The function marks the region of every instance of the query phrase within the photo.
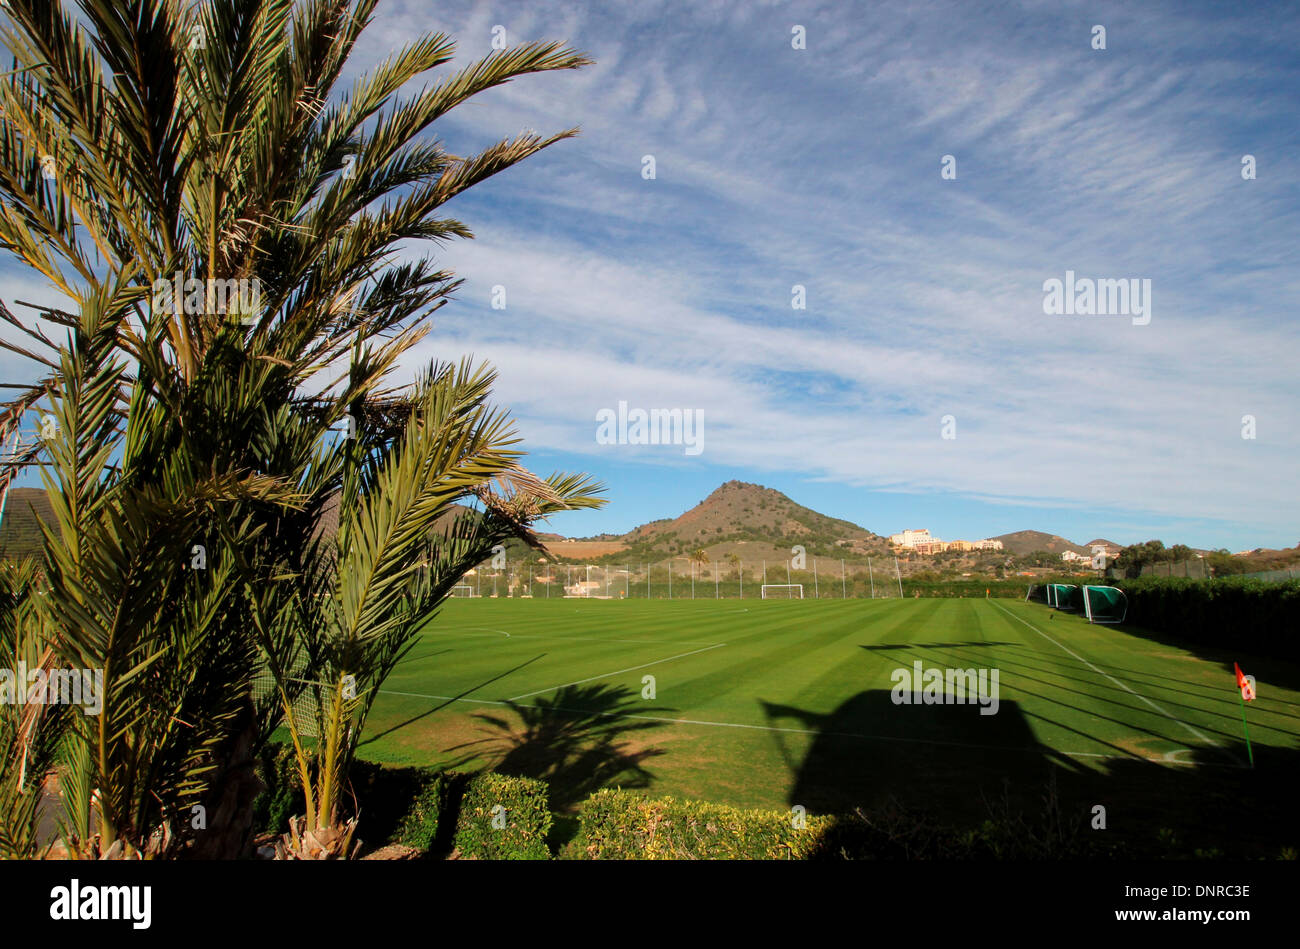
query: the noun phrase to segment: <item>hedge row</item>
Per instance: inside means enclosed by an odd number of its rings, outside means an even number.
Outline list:
[[[579,832],[565,855],[589,859],[805,859],[817,853],[832,822],[829,818],[776,811],[744,810],[724,805],[670,798],[649,799],[625,790],[601,789],[583,805]]]
[[[1209,579],[1151,577],[1106,581],[1124,591],[1128,601],[1126,624],[1181,640],[1227,650],[1241,650],[1275,658],[1300,659],[1300,580],[1279,582],[1236,576]],[[1043,602],[1046,581],[1034,587],[1033,599]],[[1078,582],[1069,580],[1054,580],[1049,582]]]
[[[872,810],[820,817],[790,810],[750,810],[699,801],[646,797],[634,792],[612,789],[597,790],[581,807],[575,836],[558,856],[569,859],[937,860],[994,859],[1075,859],[1133,856],[1189,857],[1195,855],[1163,837],[1138,845],[1138,850],[1088,829],[1088,808],[1059,801],[1053,782],[1044,797],[1047,806],[1028,815],[1013,810],[1009,802],[991,802],[988,818],[976,826],[957,827],[933,815],[894,804]],[[468,859],[551,859],[547,839],[553,824],[545,782],[487,772],[472,776],[421,768],[391,768],[359,761],[352,781],[364,811],[360,832],[370,848],[385,843],[405,844],[432,856],[458,855]],[[291,778],[291,760],[284,748],[273,746],[264,760],[266,775],[282,785],[268,789],[258,805],[261,816],[302,813]]]
[[[1223,649],[1236,648],[1276,658],[1300,659],[1300,581],[1272,582],[1255,578],[1227,577],[1208,580],[1148,577],[1115,582],[1129,598],[1128,623],[1182,639]]]
[[[367,845],[398,844],[431,854],[444,854],[454,850],[467,859],[548,859],[552,856],[545,842],[553,822],[545,782],[487,772],[473,775],[410,767],[387,767],[363,761],[355,763],[352,778],[354,791],[363,808],[360,835]],[[260,761],[259,776],[267,787],[254,804],[256,829],[260,833],[285,833],[289,817],[303,813],[304,805],[291,746],[269,744]]]
[[[1121,855],[1121,845],[1084,831],[1087,816],[1083,810],[1062,807],[1051,784],[1044,812],[1027,818],[1005,803],[993,806],[989,818],[974,828],[957,828],[929,814],[897,805],[833,816],[796,815],[794,811],[744,810],[724,805],[670,798],[647,798],[632,792],[606,789],[596,792],[582,807],[579,833],[560,855],[572,859],[949,860],[976,859],[1072,859]]]
[[[987,590],[990,597],[1024,599],[1028,585],[1028,580],[985,579],[949,580],[910,580],[903,578],[904,598],[910,598],[919,592],[921,597],[949,597],[984,598]]]

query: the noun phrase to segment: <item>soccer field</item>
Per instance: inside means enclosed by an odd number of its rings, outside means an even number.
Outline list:
[[[1241,656],[1207,656],[1018,600],[936,599],[761,601],[452,600],[387,682],[367,725],[360,754],[377,761],[474,769],[485,767],[547,779],[557,809],[569,808],[600,786],[615,785],[739,805],[786,808],[801,803],[811,814],[879,805],[891,798],[964,820],[987,814],[986,797],[1003,794],[1034,801],[1054,769],[1064,793],[1106,802],[1122,816],[1154,818],[1181,809],[1201,816],[1265,778],[1291,784],[1300,745],[1300,698],[1296,666]],[[899,676],[920,669],[985,671],[985,699],[997,674],[996,707],[944,684],[904,705]],[[1232,659],[1258,678],[1260,698],[1246,711],[1257,769],[1249,769]]]

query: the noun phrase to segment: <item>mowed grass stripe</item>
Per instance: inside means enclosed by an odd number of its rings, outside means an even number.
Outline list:
[[[1241,763],[1216,740],[1197,727],[1188,723],[1111,674],[1106,672],[1091,662],[1083,655],[1061,641],[1061,636],[1068,638],[1068,633],[1060,633],[1054,638],[1022,616],[1017,616],[1000,605],[995,605],[1001,610],[1086,667],[1100,677],[1117,686],[1161,716],[1173,722],[1199,742],[1217,748],[1228,759]],[[1144,713],[1133,706],[1101,694],[1097,701],[1120,705],[1129,710],[1130,727],[1134,727],[1133,722],[1144,717]],[[1066,616],[1076,622],[1062,624],[1062,630],[1079,629],[1080,625],[1092,629],[1094,624],[1081,623],[1077,618]],[[1101,633],[1086,637],[1093,640],[1094,649],[1100,646]],[[1152,734],[1159,734],[1153,725],[1143,729]],[[1084,639],[1085,635],[1081,633],[1078,638]],[[1188,748],[1195,746],[1185,742]]]
[[[853,633],[854,619],[848,615],[832,620],[801,612],[794,615],[760,617],[758,626],[746,637],[738,637],[724,650],[700,657],[689,665],[673,671],[670,689],[661,683],[660,700],[672,702],[674,708],[690,708],[725,717],[730,721],[750,721],[763,696],[781,697],[790,694],[789,680],[802,669],[817,670],[827,648],[834,653],[838,644]]]
[[[1124,681],[1180,718],[1227,743],[1241,740],[1241,716],[1230,655],[1209,649],[1210,656],[1222,656],[1217,661],[1175,646],[1162,644],[1115,628],[1088,624],[1083,618],[1060,616],[1046,628],[1050,631],[1063,619],[1073,642],[1075,626],[1091,631],[1105,644],[1095,652],[1084,653],[1097,668]],[[1253,740],[1294,746],[1300,709],[1287,700],[1293,693],[1281,688],[1272,690],[1272,702],[1257,701],[1249,710]],[[1264,674],[1260,679],[1265,682],[1268,671],[1276,668],[1282,677],[1296,678],[1296,664],[1237,655]]]
[[[1160,724],[1155,731],[1125,716],[1144,715],[1148,711],[1135,704],[1122,710],[1107,707],[1105,690],[1098,687],[1102,679],[1084,668],[1087,679],[1078,676],[1078,662],[1053,649],[1032,631],[998,609],[1003,604],[986,601],[978,606],[986,616],[981,628],[994,642],[1009,643],[991,650],[995,658],[989,660],[999,668],[1002,700],[1014,703],[1029,721],[1039,741],[1052,748],[1067,748],[1079,753],[1142,757],[1160,755],[1185,746],[1179,737],[1163,734],[1168,722],[1153,717],[1150,724]],[[956,656],[946,655],[939,657],[963,662],[977,658],[959,649]],[[1155,743],[1151,748],[1141,748],[1143,741]]]
[[[493,688],[492,699],[502,699],[518,692],[538,689],[575,678],[573,669],[591,669],[593,664],[602,664],[615,669],[659,659],[672,654],[672,644],[649,639],[632,643],[580,637],[557,639],[489,636],[472,640],[440,636],[436,633],[425,633],[425,642],[454,643],[449,651],[441,650],[422,658],[409,657],[397,666],[389,680],[394,690],[443,694],[477,693],[480,689]]]
[[[1155,759],[1201,745],[1170,716],[1240,746],[1240,712],[1229,702],[1236,694],[1222,687],[1222,662],[1020,601],[986,601],[982,598],[836,601],[452,601],[389,682],[378,701],[367,728],[366,754],[389,760],[437,763],[470,746],[482,766],[493,767],[494,753],[475,740],[492,734],[474,712],[537,689],[545,693],[515,703],[549,715],[606,714],[655,726],[627,734],[637,748],[653,748],[646,788],[657,793],[687,793],[746,805],[780,803],[810,780],[839,782],[839,753],[856,777],[844,793],[856,794],[878,781],[942,783],[967,772],[980,781],[1038,775],[1038,757],[1106,755],[1088,768],[1106,769],[1115,757]],[[910,710],[890,704],[891,672],[918,659],[927,667],[999,668],[1002,706],[998,715],[979,718],[977,709]],[[1266,666],[1241,656],[1244,668],[1259,675],[1264,694],[1250,710],[1252,740],[1293,748],[1300,744],[1300,694],[1267,684]],[[960,747],[1022,752],[1018,766],[1004,756],[956,752]],[[659,693],[653,701],[641,699],[641,676],[655,674]],[[1037,626],[1088,661],[1081,662],[1030,627]],[[721,641],[726,647],[652,664]],[[445,635],[492,629],[507,631],[512,636]],[[930,766],[924,748],[950,748]],[[618,701],[581,707],[596,692]],[[1268,727],[1256,727],[1269,699]],[[1139,699],[1134,692],[1165,708],[1167,716]],[[588,683],[562,691],[556,683]],[[808,755],[819,764],[807,772]],[[888,762],[894,777],[880,774]]]
[[[913,660],[921,657],[916,644],[938,634],[949,635],[951,618],[957,613],[956,601],[931,600],[909,605],[893,599],[893,607],[875,614],[856,617],[843,644],[845,650],[839,662],[825,662],[807,670],[808,675],[790,683],[795,689],[795,703],[828,713],[850,697],[873,691],[890,692],[894,688],[893,673],[896,668],[911,668]],[[897,642],[901,636],[906,636],[906,642]]]
[[[1077,750],[1156,759],[1192,746],[1190,736],[1178,729],[1172,720],[1141,702],[1097,671],[1050,643],[1001,602],[986,604],[996,613],[1008,638],[1020,641],[1019,647],[1004,647],[1002,683],[1005,696],[1020,703],[1042,741],[1053,747],[1072,747]],[[1075,619],[1064,614],[1057,614],[1050,627],[1087,641],[1093,653],[1105,650],[1095,627],[1083,622],[1083,630],[1064,632]],[[1035,608],[1034,604],[1010,603],[1013,611]]]

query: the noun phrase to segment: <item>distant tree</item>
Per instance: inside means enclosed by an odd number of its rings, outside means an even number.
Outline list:
[[[1140,576],[1144,566],[1165,561],[1169,557],[1162,541],[1155,539],[1123,548],[1116,559],[1116,568],[1123,571],[1124,575],[1129,578]]]

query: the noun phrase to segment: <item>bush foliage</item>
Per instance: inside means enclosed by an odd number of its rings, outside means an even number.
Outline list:
[[[485,772],[470,779],[461,798],[455,836],[455,844],[462,857],[477,859],[548,859],[552,856],[545,842],[552,823],[547,786],[543,781]]]
[[[1300,622],[1300,581],[1272,582],[1253,578],[1231,577],[1208,580],[1148,577],[1115,582],[1128,597],[1128,623],[1181,639],[1218,648],[1237,648],[1277,658],[1300,659],[1300,638],[1297,627]]]
[[[793,812],[737,809],[731,806],[670,798],[651,799],[623,790],[601,789],[583,805],[579,833],[567,854],[581,859],[803,859],[814,854],[831,823],[829,817],[805,816],[803,828],[797,828]]]

